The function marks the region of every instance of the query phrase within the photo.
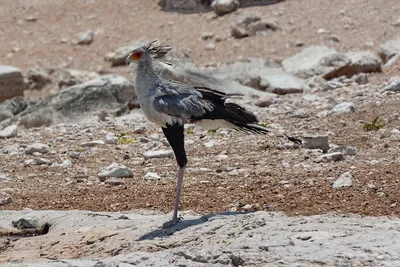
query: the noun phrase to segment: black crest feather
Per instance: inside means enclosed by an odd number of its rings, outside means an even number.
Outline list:
[[[146,45],[144,47],[148,52],[150,54],[154,57],[153,58],[157,59],[165,57],[165,56],[172,48],[168,45],[163,43],[159,45],[153,45],[158,41],[156,40],[150,42]]]

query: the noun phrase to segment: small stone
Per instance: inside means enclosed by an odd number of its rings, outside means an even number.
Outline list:
[[[351,172],[347,171],[347,172],[341,174],[337,180],[333,183],[332,187],[335,188],[347,187],[352,186],[353,182],[352,180],[353,176],[352,176]]]
[[[147,151],[143,153],[143,155],[144,159],[159,158],[172,158],[174,155],[173,151],[169,150],[155,150],[151,151]]]
[[[92,43],[94,39],[94,32],[90,30],[82,34],[81,35],[79,39],[78,44],[84,44],[86,45]]]
[[[211,43],[207,43],[205,47],[206,50],[215,50],[216,48],[216,47],[215,43],[209,42]]]
[[[240,2],[237,0],[214,0],[211,5],[211,6],[216,14],[220,16],[225,14],[230,13],[234,11],[240,6]]]
[[[6,181],[10,179],[6,174],[0,172],[0,183],[2,181]]]
[[[340,42],[340,38],[334,35],[330,35],[326,37],[326,40],[338,43]]]
[[[326,29],[320,28],[317,30],[317,34],[324,34],[328,32]]]
[[[38,228],[39,227],[39,223],[37,220],[30,218],[26,219],[22,218],[16,221],[12,221],[13,228],[14,227],[23,230],[23,229],[27,229]]]
[[[328,135],[305,135],[307,136],[303,136],[303,141],[304,139],[303,146],[307,149],[321,149],[325,154],[329,149]]]
[[[66,159],[67,160],[63,160],[63,162],[58,164],[59,163],[54,163],[50,166],[53,167],[68,167],[72,166],[72,162],[70,160]]]
[[[6,205],[12,203],[12,201],[11,197],[7,197],[5,198],[0,198],[0,206]]]
[[[113,134],[115,133],[109,132],[104,136],[103,140],[105,144],[118,144],[118,138]]]
[[[36,152],[38,152],[42,154],[45,154],[49,152],[49,146],[45,144],[39,143],[34,143],[32,144],[27,146],[25,150],[25,153],[28,154],[32,154]]]
[[[210,141],[203,143],[204,146],[208,148],[214,147],[216,144],[217,143],[213,141]]]
[[[119,178],[126,177],[133,177],[133,171],[129,168],[124,165],[116,163],[112,163],[112,164],[100,170],[101,171],[97,174],[100,178],[111,177],[115,177]]]
[[[295,110],[293,116],[297,118],[308,118],[309,116],[309,115],[304,109],[300,108],[300,109]]]
[[[201,33],[200,35],[203,40],[206,40],[211,39],[214,35],[214,33],[212,32],[201,32]]]
[[[30,15],[26,17],[25,16],[25,21],[32,22],[37,21],[37,17],[34,15]]]
[[[74,159],[79,159],[83,157],[83,156],[82,152],[74,152],[70,154],[70,157]]]
[[[356,105],[352,102],[344,102],[342,103],[338,103],[340,104],[335,105],[331,111],[331,114],[337,115],[341,114],[350,113],[354,113],[356,109]]]
[[[316,159],[316,162],[332,162],[332,161],[336,162],[342,160],[343,160],[344,156],[343,153],[339,152],[332,152],[334,153],[330,153],[322,155]]]
[[[38,157],[36,157],[32,159],[28,159],[24,161],[24,164],[28,166],[29,165],[47,165],[45,164],[50,165],[51,163],[51,161],[50,160]]]
[[[94,140],[92,141],[84,142],[79,145],[82,147],[92,147],[96,146],[103,145],[106,143],[102,140]]]
[[[340,152],[344,154],[342,155],[356,155],[357,153],[357,149],[355,147],[349,146],[339,146],[341,147],[337,147],[329,149],[328,153]]]
[[[215,155],[215,159],[218,161],[222,161],[228,158],[228,155],[224,154],[220,154],[216,156]]]
[[[17,125],[11,125],[0,131],[0,139],[5,138],[11,138],[16,137],[18,132],[17,129]]]
[[[162,178],[155,172],[147,172],[144,177],[145,180],[158,180]]]
[[[294,41],[293,41],[288,44],[289,47],[302,47],[306,44],[302,41],[298,40]]]

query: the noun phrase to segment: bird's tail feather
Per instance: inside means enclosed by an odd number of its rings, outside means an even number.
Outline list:
[[[276,135],[277,136],[285,137],[290,141],[300,145],[302,144],[302,140],[281,133],[272,129],[268,129],[262,126],[255,124],[246,124],[236,123],[232,121],[230,122],[236,126],[237,126],[236,130],[255,134],[265,134],[272,133]]]

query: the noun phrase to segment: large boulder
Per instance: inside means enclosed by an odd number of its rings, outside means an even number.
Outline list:
[[[245,62],[237,62],[217,69],[213,71],[214,75],[222,80],[235,80],[244,85],[252,87],[256,89],[283,95],[293,93],[300,93],[309,89],[306,81],[291,74],[286,73],[280,68],[278,64],[260,59],[251,59]]]
[[[378,51],[379,56],[382,58],[383,63],[385,63],[398,54],[400,54],[400,39],[396,39],[398,40],[392,40],[388,41],[383,44],[379,46]]]
[[[56,110],[66,117],[73,117],[90,112],[96,111],[102,109],[111,109],[119,107],[122,103],[126,102],[134,96],[134,85],[130,81],[123,77],[118,75],[105,75],[81,84],[69,87],[63,90],[52,98],[51,102]]]
[[[126,64],[125,60],[129,53],[134,49],[144,45],[148,43],[150,41],[146,40],[142,39],[143,40],[137,40],[127,45],[120,47],[113,52],[110,52],[105,55],[104,60],[110,62],[112,66],[122,66]]]
[[[288,58],[282,62],[282,66],[285,71],[303,78],[309,78],[317,75],[321,75],[325,78],[329,78],[336,77],[336,73],[351,63],[351,60],[347,56],[337,53],[335,49],[322,46],[310,46],[299,53],[293,56]]]
[[[0,65],[0,102],[18,96],[23,96],[24,89],[27,89],[27,85],[24,80],[21,70],[17,68],[9,66]]]
[[[0,122],[4,120],[12,117],[18,114],[27,108],[27,104],[23,97],[19,96],[11,99],[6,100],[0,103]]]
[[[12,104],[8,104],[9,115],[4,121],[0,123],[0,130],[8,126],[17,122],[26,128],[46,126],[64,121],[81,119],[100,110],[107,110],[119,108],[135,96],[134,87],[133,83],[121,76],[117,75],[105,75],[81,84],[65,88],[57,94],[49,96],[37,102],[31,104],[21,112],[16,112],[21,110],[22,107],[12,109]]]
[[[170,12],[172,11],[184,13],[195,13],[207,11],[211,10],[211,4],[212,0],[159,0],[159,4],[165,12],[166,11]]]
[[[351,63],[340,70],[336,73],[336,77],[344,75],[350,77],[356,74],[361,73],[382,72],[382,63],[379,57],[370,51],[358,51],[356,52],[351,52],[344,54],[349,58]]]

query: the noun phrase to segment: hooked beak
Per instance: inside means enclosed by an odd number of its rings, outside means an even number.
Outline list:
[[[128,55],[128,56],[125,61],[127,66],[128,65],[130,64],[132,60],[131,59],[131,55]]]

